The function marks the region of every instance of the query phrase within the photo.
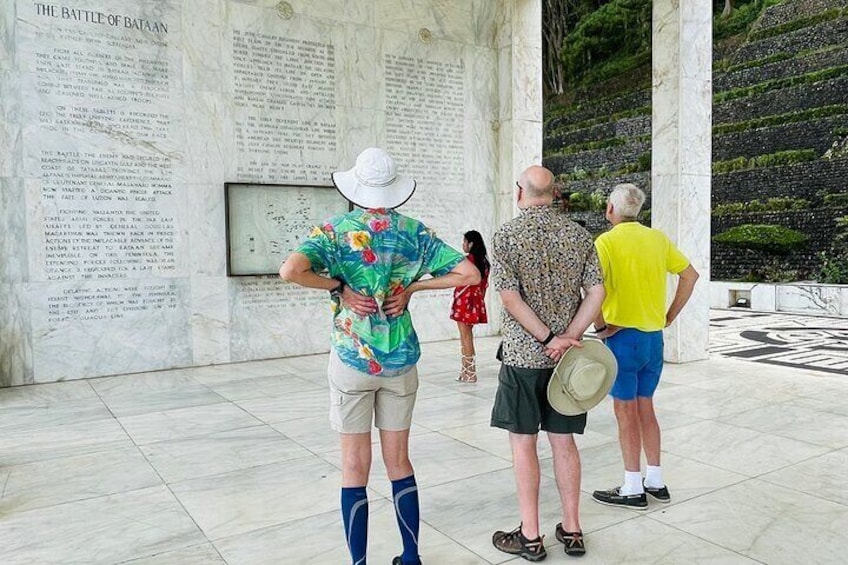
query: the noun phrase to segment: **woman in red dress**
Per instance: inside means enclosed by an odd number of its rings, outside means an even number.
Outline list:
[[[461,382],[477,383],[474,345],[473,340],[473,325],[487,323],[487,314],[485,302],[485,295],[488,283],[489,265],[485,244],[479,232],[472,230],[465,233],[463,239],[463,251],[467,253],[467,258],[473,262],[481,273],[481,282],[476,285],[455,288],[450,318],[456,321],[459,329],[462,355],[461,370],[457,380]]]

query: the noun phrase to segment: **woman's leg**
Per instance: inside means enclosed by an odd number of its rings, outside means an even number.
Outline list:
[[[475,353],[473,338],[473,326],[458,321],[457,324],[459,329],[462,359],[461,372],[458,380],[466,382],[476,382],[477,378],[476,372]]]

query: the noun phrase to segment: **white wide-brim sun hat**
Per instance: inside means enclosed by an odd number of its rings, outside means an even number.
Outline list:
[[[616,378],[618,367],[613,353],[599,340],[588,338],[582,340],[582,347],[571,347],[565,352],[555,368],[548,385],[547,394],[549,403],[556,412],[569,416],[575,416],[586,412],[601,402],[609,392]]]
[[[332,180],[337,189],[347,200],[360,207],[368,209],[389,208],[396,208],[405,203],[414,193],[416,186],[415,180],[407,176],[397,174],[395,163],[390,154],[379,148],[368,148],[360,153],[353,168],[347,171],[332,173]]]

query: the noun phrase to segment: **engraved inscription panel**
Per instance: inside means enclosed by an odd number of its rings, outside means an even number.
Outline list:
[[[404,213],[422,220],[442,237],[456,241],[456,234],[464,223],[463,218],[480,205],[468,206],[468,196],[465,184],[465,65],[461,57],[448,62],[388,53],[384,57],[386,80],[386,140],[401,169],[418,180],[418,191],[402,209]]]
[[[29,208],[34,227],[31,261],[33,280],[66,281],[179,275],[182,264],[179,231],[181,145],[183,141],[179,100],[174,98],[179,88],[179,58],[175,44],[179,33],[179,12],[177,5],[164,1],[148,14],[127,4],[124,11],[98,11],[96,1],[88,7],[71,7],[45,3],[19,3],[20,12],[32,25],[22,26],[19,50],[23,72],[22,87],[30,103],[25,105],[24,164],[27,177],[40,179],[38,192],[29,194],[35,205]]]
[[[238,165],[236,170],[239,180],[324,182],[328,177],[336,160],[336,144],[337,132],[335,116],[336,102],[335,48],[332,43],[294,38],[251,30],[232,29],[233,87],[235,110],[234,134]]]

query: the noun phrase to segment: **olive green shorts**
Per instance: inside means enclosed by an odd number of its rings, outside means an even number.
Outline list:
[[[561,434],[583,433],[587,422],[587,413],[574,416],[565,416],[553,410],[547,399],[547,388],[553,369],[536,369],[516,367],[502,364],[498,378],[498,385],[492,413],[491,426],[501,428],[517,434],[537,434],[539,430]]]

